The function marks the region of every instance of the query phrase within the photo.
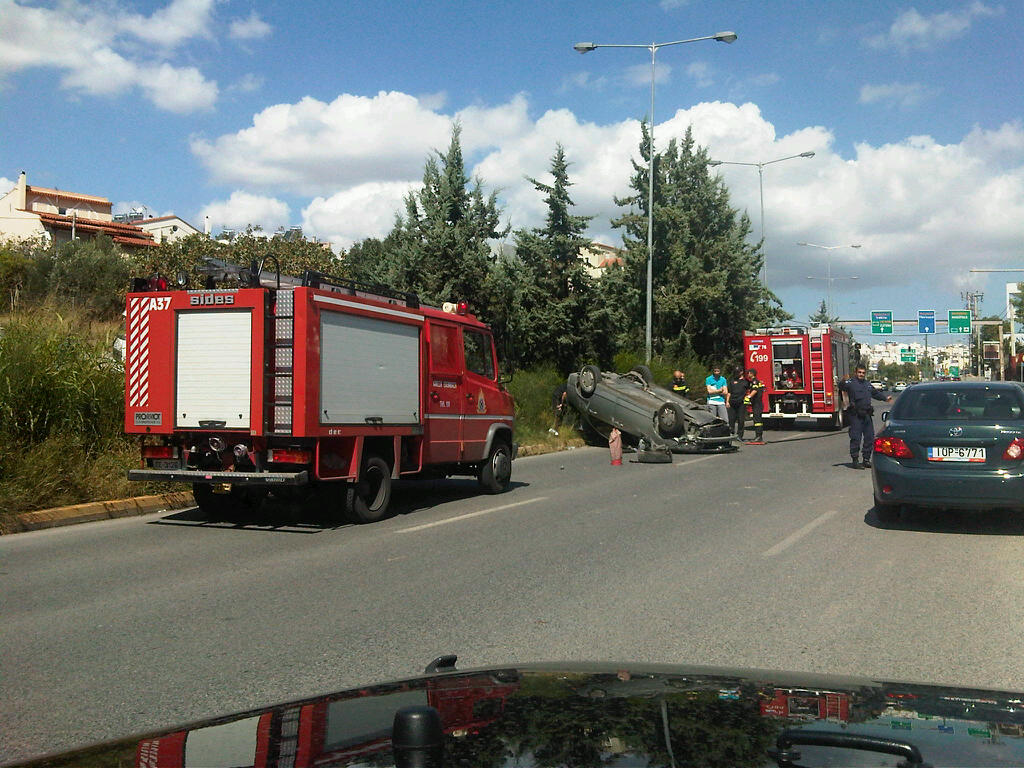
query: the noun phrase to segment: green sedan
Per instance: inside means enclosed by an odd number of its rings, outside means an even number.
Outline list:
[[[1024,388],[1015,382],[933,382],[912,387],[900,395],[891,412],[882,415],[887,424],[875,440],[872,467],[875,509],[880,522],[895,520],[905,505],[941,508],[973,509],[1008,508],[1024,510]]]

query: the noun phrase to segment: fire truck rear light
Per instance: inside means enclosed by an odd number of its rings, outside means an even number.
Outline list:
[[[875,440],[873,452],[898,458],[913,458],[914,454],[906,443],[902,438],[894,437],[880,437]]]
[[[457,305],[457,314],[464,315],[468,314],[468,303],[465,301],[459,301]]]
[[[883,485],[881,489],[882,493],[887,495],[892,493],[893,489],[892,486],[887,485]]]
[[[268,451],[268,462],[277,463],[302,464],[308,464],[312,462],[312,452],[308,450],[292,449],[272,449]]]
[[[145,459],[165,459],[178,457],[178,447],[169,446],[146,445],[142,447],[142,457]]]
[[[1003,455],[1004,459],[1017,461],[1024,458],[1024,438],[1015,438],[1007,447]]]

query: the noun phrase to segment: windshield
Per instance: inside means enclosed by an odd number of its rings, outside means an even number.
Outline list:
[[[1021,390],[1014,388],[983,388],[950,386],[939,388],[912,388],[903,393],[892,410],[892,418],[908,420],[951,419],[970,421],[986,421],[997,420],[1016,421],[1022,419],[1024,404]]]

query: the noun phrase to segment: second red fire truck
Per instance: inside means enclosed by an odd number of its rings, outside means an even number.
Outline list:
[[[755,368],[758,378],[765,384],[764,403],[764,418],[766,423],[802,420],[818,422],[837,429],[845,423],[839,383],[850,376],[851,336],[841,329],[824,324],[817,324],[809,327],[791,326],[758,329],[744,332],[744,368]]]

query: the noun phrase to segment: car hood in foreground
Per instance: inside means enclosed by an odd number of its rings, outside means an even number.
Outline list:
[[[917,765],[1024,765],[1024,694],[802,674],[702,667],[623,665],[552,664],[442,673],[327,695],[168,730],[25,764],[39,766],[257,767],[446,765],[485,768],[504,766],[775,766],[786,760],[805,765]],[[397,711],[406,713],[398,721],[409,729],[391,739]]]

